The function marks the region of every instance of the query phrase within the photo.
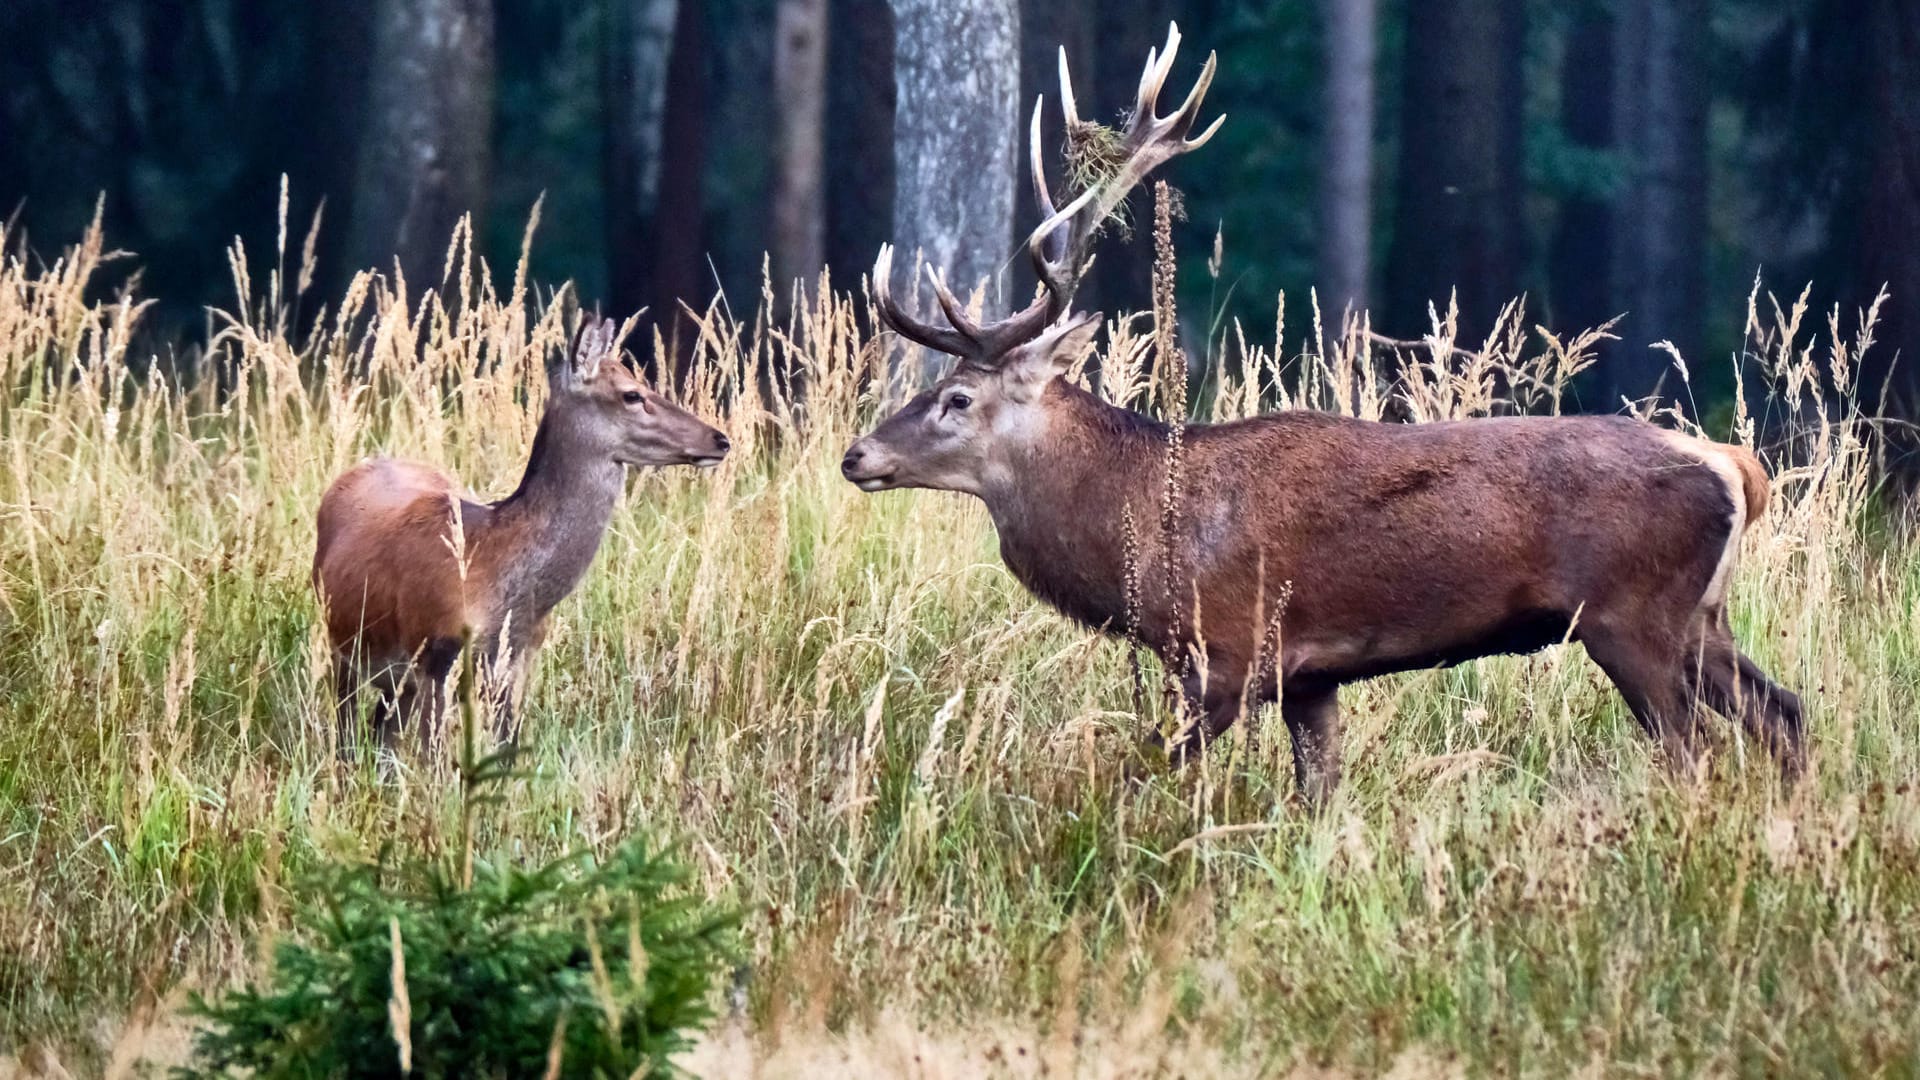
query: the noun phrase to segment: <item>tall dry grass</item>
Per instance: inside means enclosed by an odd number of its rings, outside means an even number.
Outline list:
[[[1749,536],[1732,603],[1739,638],[1808,702],[1813,764],[1792,791],[1730,730],[1697,783],[1673,780],[1578,648],[1378,680],[1345,693],[1347,784],[1324,817],[1294,811],[1284,728],[1253,722],[1200,767],[1132,787],[1115,775],[1124,747],[1163,717],[1137,715],[1125,645],[1068,627],[1009,580],[980,507],[956,495],[857,493],[834,468],[848,441],[900,396],[864,296],[825,283],[789,315],[705,310],[685,399],[727,427],[738,449],[716,474],[640,474],[584,587],[558,610],[527,701],[533,778],[515,790],[489,841],[539,858],[645,827],[680,835],[710,889],[749,905],[753,962],[739,974],[737,1014],[698,1061],[718,1071],[798,1075],[816,1067],[937,1075],[1308,1071],[1913,1072],[1920,1047],[1919,562],[1871,498],[1870,454],[1851,379],[1865,334],[1755,291],[1739,372],[1784,427],[1736,419],[1776,468],[1773,506]],[[0,796],[0,1054],[60,1054],[78,1071],[107,1069],[171,994],[255,971],[286,910],[288,881],[319,855],[446,844],[459,808],[451,778],[416,761],[385,782],[334,766],[324,646],[307,583],[314,505],[330,477],[374,450],[441,464],[488,498],[514,485],[541,409],[543,358],[563,345],[566,299],[513,275],[503,291],[461,234],[434,289],[364,275],[298,334],[288,312],[320,301],[285,227],[272,267],[234,248],[235,302],[187,373],[138,353],[140,301],[89,295],[107,253],[98,229],[49,266],[0,243]],[[1365,321],[1288,331],[1283,303],[1265,345],[1238,325],[1192,347],[1201,419],[1316,406],[1377,417],[1392,399],[1420,420],[1557,406],[1594,343],[1531,330],[1517,304],[1485,342],[1457,344],[1445,313],[1397,385]],[[1098,383],[1111,398],[1155,408],[1168,336],[1135,315],[1111,322]]]

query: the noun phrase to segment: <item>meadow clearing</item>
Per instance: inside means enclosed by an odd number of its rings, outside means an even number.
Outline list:
[[[729,432],[736,450],[718,470],[639,473],[581,590],[559,608],[525,707],[529,775],[486,820],[486,843],[533,858],[608,846],[635,829],[677,839],[710,894],[743,907],[750,960],[723,994],[725,1017],[688,1066],[717,1075],[1191,1075],[1512,1073],[1915,1074],[1920,1062],[1920,569],[1905,515],[1881,504],[1852,372],[1870,334],[1859,313],[1811,313],[1756,286],[1739,370],[1751,405],[1712,435],[1756,444],[1774,472],[1773,504],[1748,536],[1731,606],[1746,650],[1807,701],[1811,768],[1794,789],[1726,724],[1701,776],[1673,776],[1578,646],[1383,679],[1345,691],[1347,781],[1323,816],[1296,808],[1285,727],[1255,716],[1195,768],[1125,783],[1127,755],[1165,708],[1152,689],[1137,699],[1126,645],[1069,626],[1009,579],[980,506],[955,494],[857,492],[836,469],[846,445],[899,397],[862,282],[822,282],[817,299],[776,320],[776,297],[707,309],[684,401]],[[459,810],[447,770],[410,760],[387,782],[336,765],[327,653],[308,582],[315,504],[330,478],[374,450],[443,465],[485,499],[513,489],[540,411],[544,357],[566,345],[564,294],[478,262],[457,236],[437,295],[362,275],[343,297],[320,297],[284,224],[279,252],[233,252],[235,301],[210,317],[206,349],[158,363],[135,348],[142,302],[89,289],[109,255],[98,231],[47,265],[0,233],[0,929],[0,1061],[96,1074],[183,1052],[169,1017],[184,993],[258,974],[301,869],[322,857],[444,847]],[[1197,419],[1300,406],[1380,415],[1384,355],[1295,302],[1279,327],[1225,329],[1195,351]],[[1419,366],[1399,393],[1420,417],[1478,415],[1504,394],[1549,411],[1591,343],[1548,339],[1515,310],[1492,339],[1445,367]],[[1102,393],[1153,407],[1168,367],[1149,317],[1113,320],[1102,342]]]

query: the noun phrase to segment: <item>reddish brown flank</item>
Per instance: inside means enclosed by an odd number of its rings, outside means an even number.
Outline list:
[[[1082,214],[1101,213],[1155,164],[1198,144],[1185,139],[1213,64],[1178,113],[1161,120],[1153,107],[1179,37],[1150,59],[1124,143],[1130,162],[1116,181],[1052,213],[1034,144],[1036,190],[1047,218],[1028,243],[1046,295],[1004,322],[976,327],[937,286],[950,328],[922,324],[890,300],[885,251],[874,282],[883,320],[905,337],[962,358],[953,373],[852,445],[841,468],[864,491],[919,486],[972,493],[988,506],[1008,569],[1035,594],[1082,624],[1111,633],[1134,632],[1183,678],[1193,722],[1172,748],[1182,761],[1259,702],[1278,700],[1293,741],[1299,790],[1314,803],[1329,797],[1340,777],[1337,688],[1376,675],[1579,640],[1676,764],[1693,760],[1702,705],[1737,720],[1793,774],[1802,756],[1801,703],[1738,650],[1724,603],[1743,531],[1766,508],[1767,477],[1753,454],[1623,417],[1505,418],[1398,426],[1301,411],[1188,428],[1171,537],[1160,537],[1170,438],[1164,425],[1112,405],[1058,377],[1091,346],[1099,319],[1066,315],[1095,229]]]
[[[613,353],[618,327],[586,317],[573,357],[549,367],[550,396],[519,488],[505,500],[485,505],[463,498],[450,478],[426,465],[384,458],[365,461],[332,483],[319,505],[313,578],[333,647],[343,750],[354,745],[358,727],[358,691],[367,686],[377,693],[373,724],[385,742],[402,721],[421,723],[423,739],[432,740],[444,702],[446,681],[469,630],[491,664],[506,649],[505,681],[491,702],[504,735],[513,737],[513,717],[529,663],[541,644],[551,610],[573,590],[593,560],[623,488],[626,466],[718,463],[728,450],[728,438],[648,388]]]

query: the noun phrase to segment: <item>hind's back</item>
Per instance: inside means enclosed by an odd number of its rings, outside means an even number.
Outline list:
[[[325,608],[330,638],[336,650],[352,649],[368,661],[401,660],[435,637],[458,636],[464,621],[464,591],[449,543],[452,507],[460,497],[451,480],[437,470],[412,462],[376,457],[354,467],[330,485],[319,506],[313,581]]]

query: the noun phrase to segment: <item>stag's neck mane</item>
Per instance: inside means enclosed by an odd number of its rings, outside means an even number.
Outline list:
[[[1021,584],[1066,614],[1090,626],[1121,630],[1127,617],[1125,594],[1129,557],[1138,564],[1153,557],[1146,550],[1158,535],[1157,507],[1166,472],[1167,426],[1139,413],[1121,408],[1059,378],[1046,388],[1047,427],[1043,435],[1017,451],[1006,464],[1004,474],[981,493],[998,531],[1003,559]],[[1135,544],[1130,557],[1123,522],[1123,507],[1132,506]]]

